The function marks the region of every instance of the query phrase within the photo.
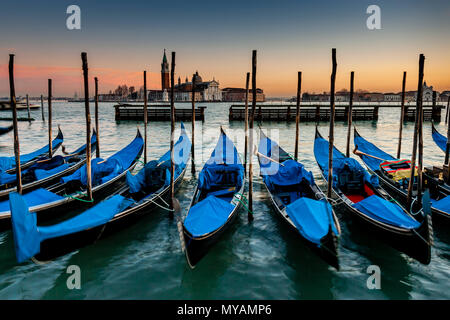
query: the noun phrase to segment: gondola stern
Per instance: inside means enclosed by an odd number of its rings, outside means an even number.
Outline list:
[[[332,229],[330,224],[327,235],[322,238],[320,242],[321,256],[323,260],[333,267],[338,271],[340,270],[338,251],[338,237]]]
[[[9,199],[11,211],[11,220],[14,239],[16,257],[18,263],[21,263],[32,258],[40,252],[40,235],[37,226],[37,220],[35,212],[29,212],[29,209],[22,195],[16,192],[11,192]]]

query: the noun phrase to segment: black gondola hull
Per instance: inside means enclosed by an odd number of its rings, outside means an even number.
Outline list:
[[[127,210],[125,215],[118,216],[107,223],[103,225],[60,237],[48,239],[41,243],[40,253],[34,257],[39,261],[47,261],[66,254],[78,249],[92,244],[99,240],[112,235],[136,223],[145,215],[159,208],[154,202],[147,202]],[[175,190],[177,191],[181,187],[186,169],[186,167],[175,181]],[[167,188],[160,193],[160,197],[164,199],[167,203],[170,199],[170,188]],[[164,205],[163,203],[159,203],[160,205]]]
[[[221,228],[210,234],[206,236],[198,238],[193,236],[183,227],[183,234],[185,246],[185,252],[188,263],[191,268],[194,268],[198,263],[208,252],[214,244],[218,242],[221,237],[230,227],[237,218],[238,214],[239,204],[234,210],[227,221]]]

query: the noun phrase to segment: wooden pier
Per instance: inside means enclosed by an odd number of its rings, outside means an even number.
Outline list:
[[[255,115],[255,119],[259,121],[295,121],[296,114],[295,109],[295,105],[283,104],[265,104],[256,106]],[[321,121],[329,121],[330,117],[330,111],[329,104],[323,103],[302,103],[300,107],[300,121],[308,122]],[[360,103],[353,105],[352,114],[353,120],[378,120],[379,108],[393,108],[400,107],[400,105],[389,103],[364,104]],[[442,105],[437,105],[434,107],[430,104],[424,104],[423,112],[424,114],[424,121],[432,121],[441,122],[441,110],[445,107]],[[245,105],[232,105],[229,109],[229,121],[243,121],[245,116]],[[348,117],[348,104],[336,103],[335,116],[335,121],[347,121]],[[406,105],[407,110],[404,119],[406,121],[415,121],[415,109],[412,103]]]
[[[115,110],[115,121],[126,120],[143,120],[144,114],[144,105],[124,104],[119,104],[114,106]],[[170,105],[148,105],[148,120],[153,121],[170,121]],[[175,115],[176,121],[192,121],[192,108],[175,108]],[[195,120],[204,121],[204,110],[207,108],[204,106],[198,106],[195,111]]]

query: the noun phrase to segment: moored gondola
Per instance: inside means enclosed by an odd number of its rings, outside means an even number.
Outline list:
[[[196,188],[186,217],[183,223],[183,235],[185,247],[185,253],[189,266],[192,268],[200,261],[210,248],[228,228],[237,217],[241,199],[243,192],[245,183],[244,174],[244,169],[235,146],[225,133],[221,127],[220,137],[217,144],[209,159],[204,166],[199,174],[198,183]]]
[[[23,170],[33,165],[38,161],[48,159],[49,146],[48,144],[41,148],[30,153],[21,155],[20,157],[21,169]],[[11,157],[0,157],[0,172],[4,172],[10,174],[15,174],[15,157],[13,156]],[[58,134],[52,142],[52,149],[55,153],[62,144],[64,140],[63,134],[60,128],[58,126]]]
[[[438,132],[438,131],[435,127],[433,122],[432,125],[432,138],[436,145],[445,153],[446,151],[447,138],[445,136]]]
[[[359,155],[367,167],[373,174],[377,175],[383,187],[397,199],[403,203],[406,203],[407,195],[407,191],[411,169],[409,160],[396,159],[373,144],[362,137],[355,128],[354,131],[354,142],[356,150],[360,152]],[[440,184],[425,175],[424,184],[430,190],[431,206],[431,211],[434,219],[438,220],[443,223],[448,223],[450,219],[450,196],[438,186]],[[413,194],[417,194],[417,184],[415,180]]]
[[[45,189],[43,188],[38,188],[23,195],[23,199],[32,212],[37,214],[38,221],[48,220],[49,219],[75,209],[79,209],[93,204],[93,201],[85,200],[87,183],[86,170],[86,164],[70,175],[62,177],[58,183]],[[137,161],[140,157],[143,150],[143,139],[138,129],[136,136],[131,143],[105,160],[101,158],[96,158],[91,161],[92,191],[94,199],[98,201],[120,188],[125,180],[126,173],[135,167]],[[9,201],[0,201],[0,230],[9,228],[11,215]]]
[[[150,161],[135,175],[127,172],[127,184],[93,207],[70,219],[57,224],[46,226],[36,226],[35,212],[30,214],[22,196],[12,192],[10,200],[12,209],[12,217],[16,256],[19,263],[34,257],[38,260],[48,260],[67,253],[73,250],[92,243],[117,231],[136,221],[140,217],[154,209],[161,208],[165,210],[170,210],[168,204],[170,200],[170,150],[158,160]],[[174,147],[175,179],[174,178],[175,187],[179,188],[182,182],[190,156],[191,143],[182,124],[181,134]]]
[[[355,159],[347,157],[334,147],[333,152],[333,175],[332,188],[334,192],[356,219],[378,235],[383,240],[393,247],[424,264],[429,264],[431,257],[432,235],[431,216],[426,214],[422,215],[420,211],[415,217],[410,214],[402,207],[383,189],[379,185],[378,176],[369,174]],[[327,182],[328,172],[328,157],[329,143],[320,134],[316,127],[314,147],[315,158],[324,178]]]
[[[52,185],[58,182],[60,178],[73,172],[82,166],[86,160],[86,144],[71,152],[65,155],[57,155],[47,159],[38,161],[31,166],[23,170],[21,174],[22,184],[22,192],[27,192],[39,188],[44,188]],[[0,200],[3,200],[7,198],[9,193],[16,190],[16,174],[1,173],[0,176]],[[91,140],[91,151],[94,152],[97,145],[97,136],[95,130],[94,131]]]
[[[0,136],[5,134],[13,130],[14,126],[12,125],[11,125],[7,127],[0,127]]]
[[[316,185],[312,173],[307,171],[301,163],[295,160],[275,142],[268,138],[260,129],[260,138],[258,150],[258,157],[260,168],[260,172],[274,208],[283,221],[302,238],[307,245],[311,249],[330,265],[339,270],[338,249],[338,238],[340,234],[340,225],[337,217],[320,188]]]

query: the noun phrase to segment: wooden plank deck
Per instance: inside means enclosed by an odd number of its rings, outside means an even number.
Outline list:
[[[115,121],[126,120],[134,120],[136,121],[143,120],[144,114],[144,106],[142,105],[119,104],[114,106],[115,110]],[[170,121],[170,105],[148,105],[147,113],[149,121]],[[175,108],[175,117],[176,121],[191,121],[192,117],[192,108]],[[200,121],[204,121],[204,110],[207,107],[201,106],[195,108],[195,119]]]
[[[255,112],[255,120],[260,121],[295,121],[296,109],[295,105],[257,105]],[[302,105],[300,109],[300,121],[310,122],[319,121],[329,121],[330,115],[329,107],[325,105],[310,105]],[[388,106],[382,105],[358,105],[353,108],[352,116],[354,120],[378,120],[379,108]],[[424,106],[424,121],[435,121],[439,122],[441,119],[441,110],[444,106],[436,106],[433,110],[432,106]],[[232,105],[229,109],[229,121],[243,121],[245,117],[245,105]],[[347,121],[348,117],[348,106],[336,105],[335,121]],[[410,105],[405,116],[405,121],[415,121],[415,109]]]

